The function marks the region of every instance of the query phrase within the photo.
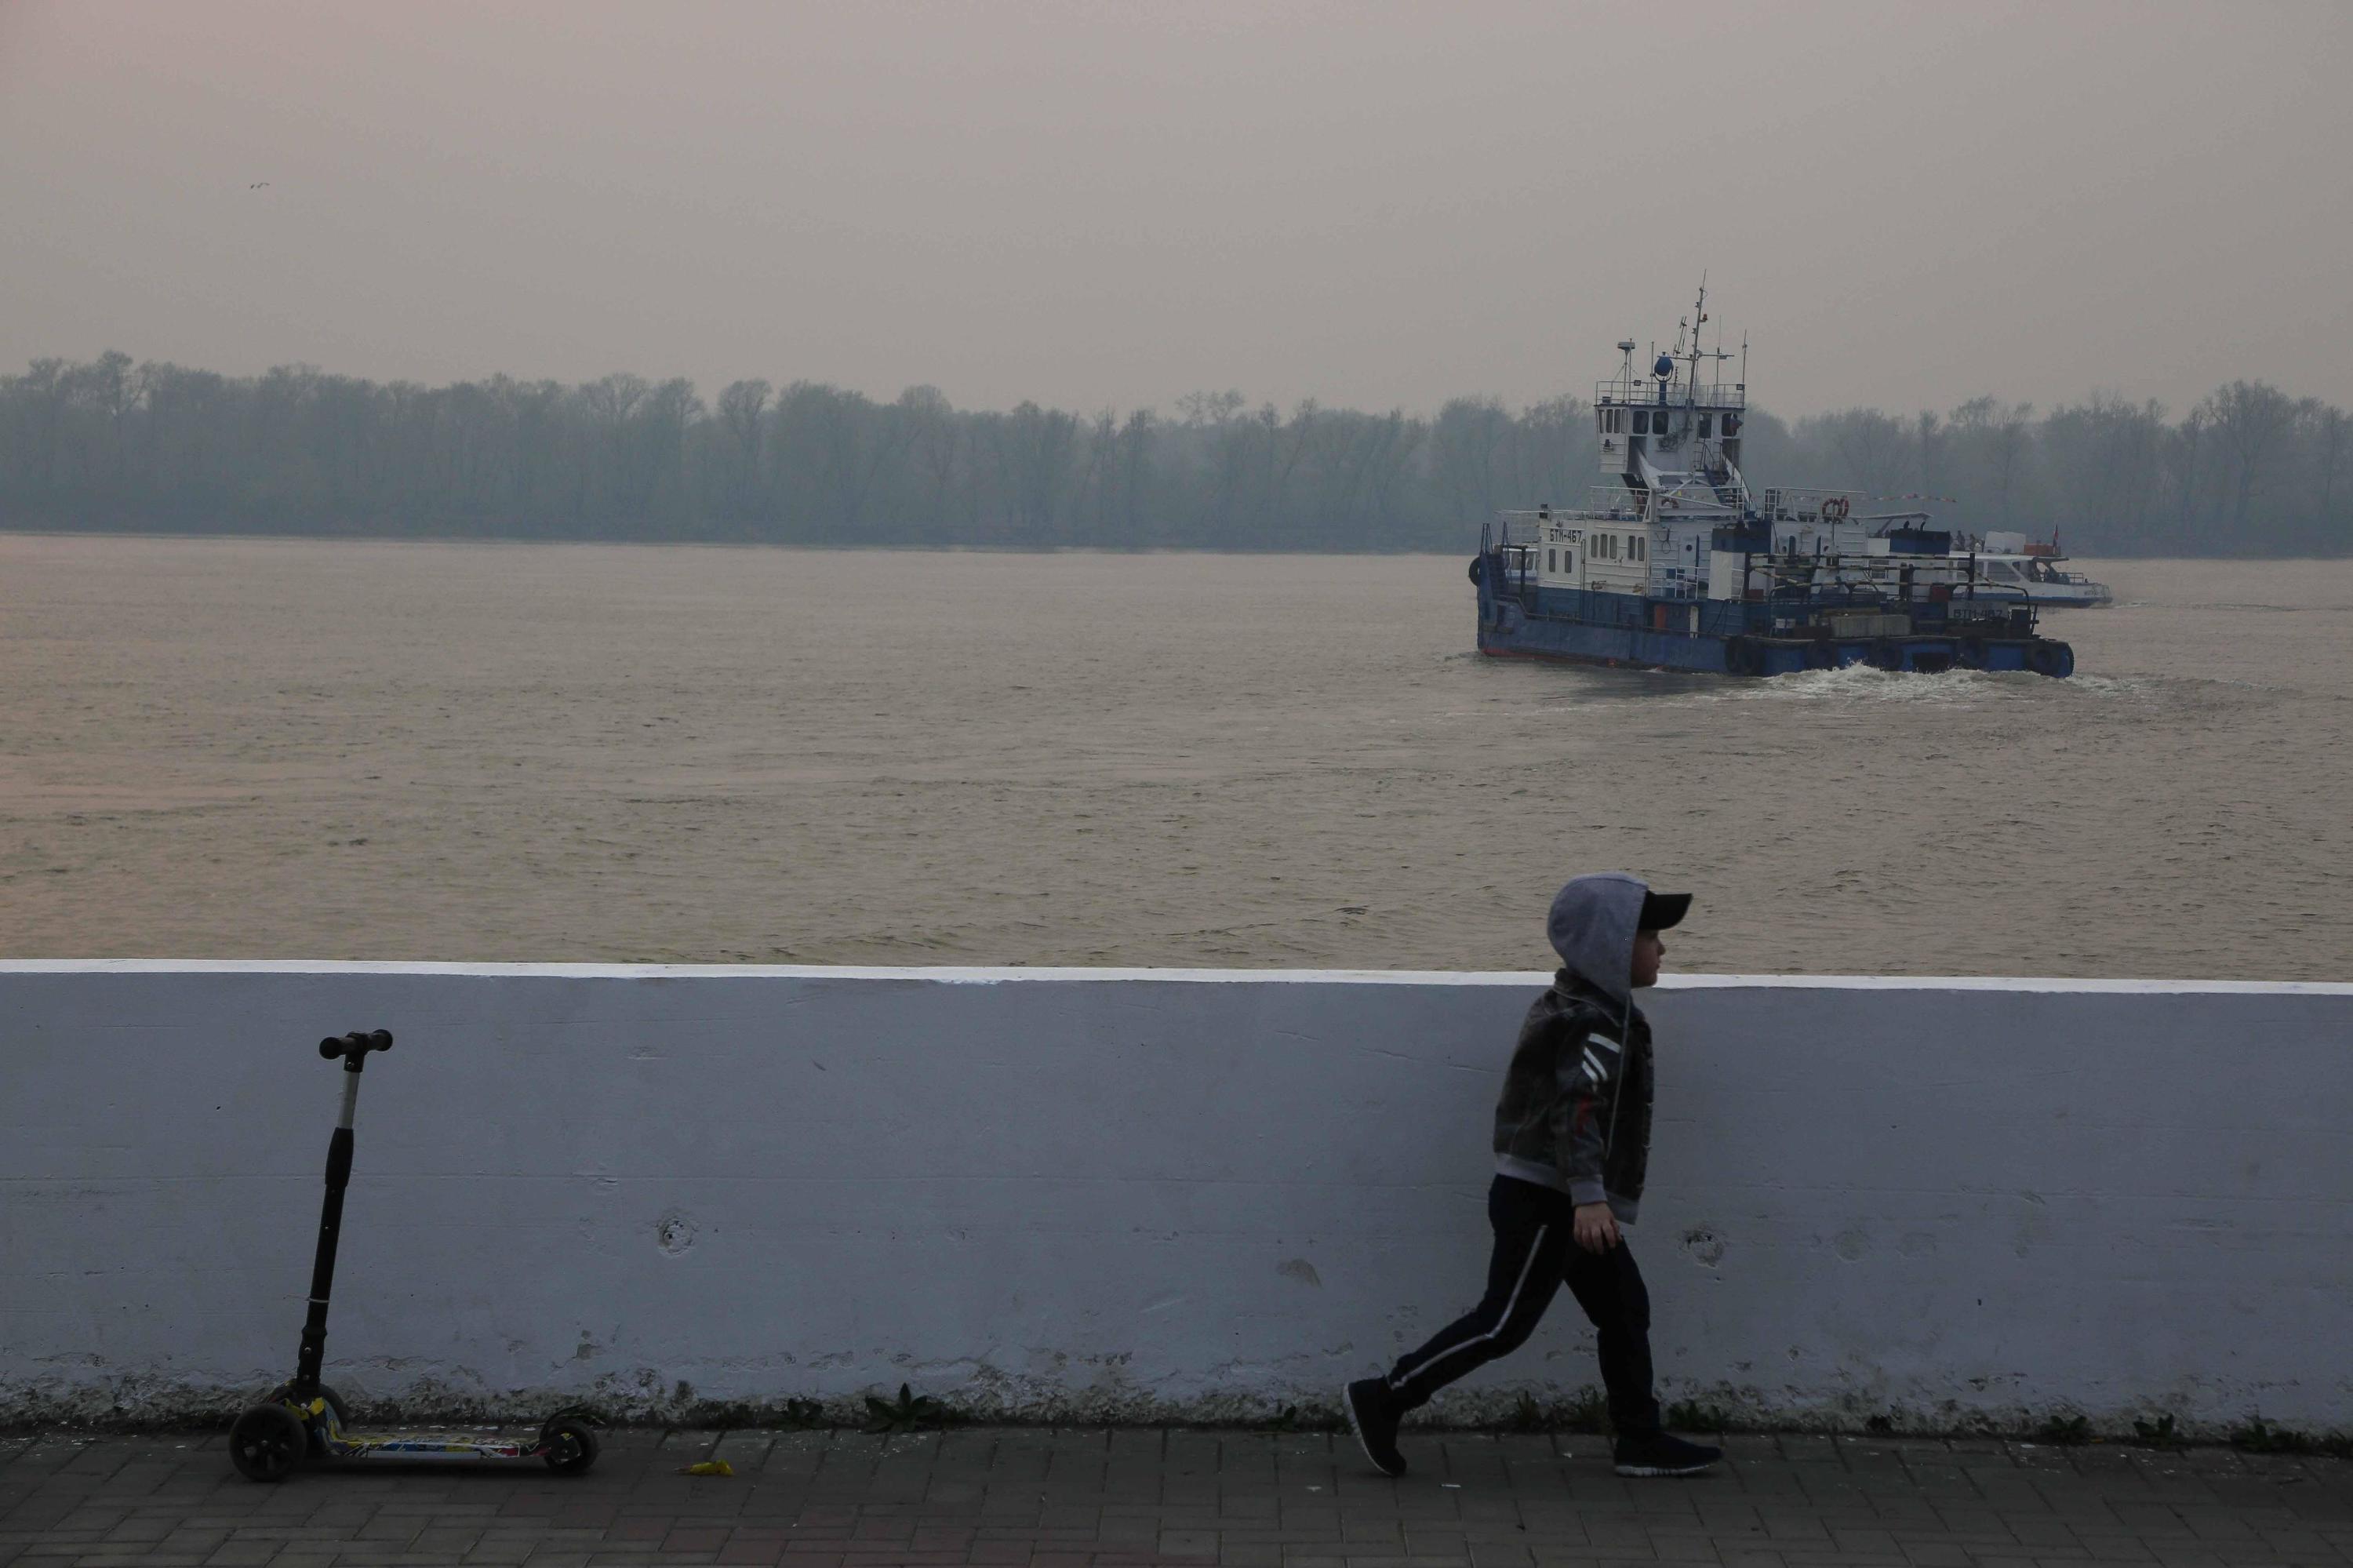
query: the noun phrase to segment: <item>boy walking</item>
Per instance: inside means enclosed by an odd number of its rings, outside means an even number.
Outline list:
[[[1551,906],[1546,931],[1564,965],[1528,1012],[1503,1090],[1493,1135],[1497,1171],[1487,1205],[1494,1240],[1485,1294],[1476,1308],[1379,1376],[1349,1383],[1343,1397],[1352,1427],[1375,1467],[1394,1478],[1408,1468],[1396,1439],[1401,1417],[1476,1367],[1516,1349],[1530,1336],[1561,1285],[1566,1284],[1598,1330],[1598,1351],[1615,1438],[1614,1467],[1622,1477],[1696,1475],[1720,1458],[1721,1451],[1664,1434],[1652,1385],[1647,1291],[1620,1228],[1633,1222],[1643,1186],[1652,1110],[1651,1035],[1630,993],[1655,983],[1664,950],[1659,933],[1680,923],[1692,902],[1689,894],[1656,894],[1632,876],[1610,872],[1577,877],[1563,886]]]

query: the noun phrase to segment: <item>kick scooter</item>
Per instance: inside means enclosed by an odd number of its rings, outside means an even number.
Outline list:
[[[232,1425],[229,1441],[231,1460],[240,1473],[257,1481],[280,1481],[306,1458],[448,1461],[542,1459],[558,1474],[586,1472],[596,1459],[599,1447],[592,1428],[580,1414],[560,1412],[545,1420],[534,1439],[424,1432],[359,1435],[347,1430],[345,1406],[321,1380],[327,1313],[344,1194],[353,1161],[354,1112],[361,1075],[367,1054],[390,1050],[391,1033],[381,1029],[321,1041],[321,1057],[343,1062],[342,1111],[329,1148],[323,1205],[306,1319],[301,1334],[296,1375],[242,1413]]]

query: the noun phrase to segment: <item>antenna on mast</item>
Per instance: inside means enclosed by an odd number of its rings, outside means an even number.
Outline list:
[[[1687,350],[1683,336],[1679,332],[1677,355],[1689,360],[1689,369],[1686,387],[1686,404],[1695,406],[1697,399],[1697,367],[1702,358],[1710,358],[1719,363],[1714,385],[1720,388],[1720,362],[1728,357],[1721,348],[1721,326],[1717,335],[1717,347],[1713,353],[1704,350],[1701,334],[1703,326],[1709,319],[1704,308],[1707,273],[1704,269],[1698,290],[1693,314],[1689,321],[1689,343]]]

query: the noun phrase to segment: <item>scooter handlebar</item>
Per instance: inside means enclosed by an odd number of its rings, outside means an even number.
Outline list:
[[[371,1051],[388,1051],[393,1044],[393,1035],[386,1030],[377,1029],[371,1032],[353,1031],[339,1037],[330,1037],[320,1041],[319,1051],[322,1058],[331,1060],[359,1060]]]

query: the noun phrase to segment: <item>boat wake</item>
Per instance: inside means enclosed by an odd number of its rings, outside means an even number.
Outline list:
[[[2303,605],[2238,601],[2179,601],[2135,599],[2119,601],[2116,608],[2130,609],[2151,609],[2173,611],[2215,611],[2277,613],[2340,613],[2351,607],[2337,605]]]
[[[2138,694],[2139,683],[2113,677],[2082,674],[2062,682],[2026,673],[1954,670],[1937,673],[1890,673],[1860,663],[1831,670],[1804,672],[1740,682],[1719,690],[1694,694],[1692,700],[1702,702],[1753,701],[1973,705],[1993,702],[2129,696]]]

